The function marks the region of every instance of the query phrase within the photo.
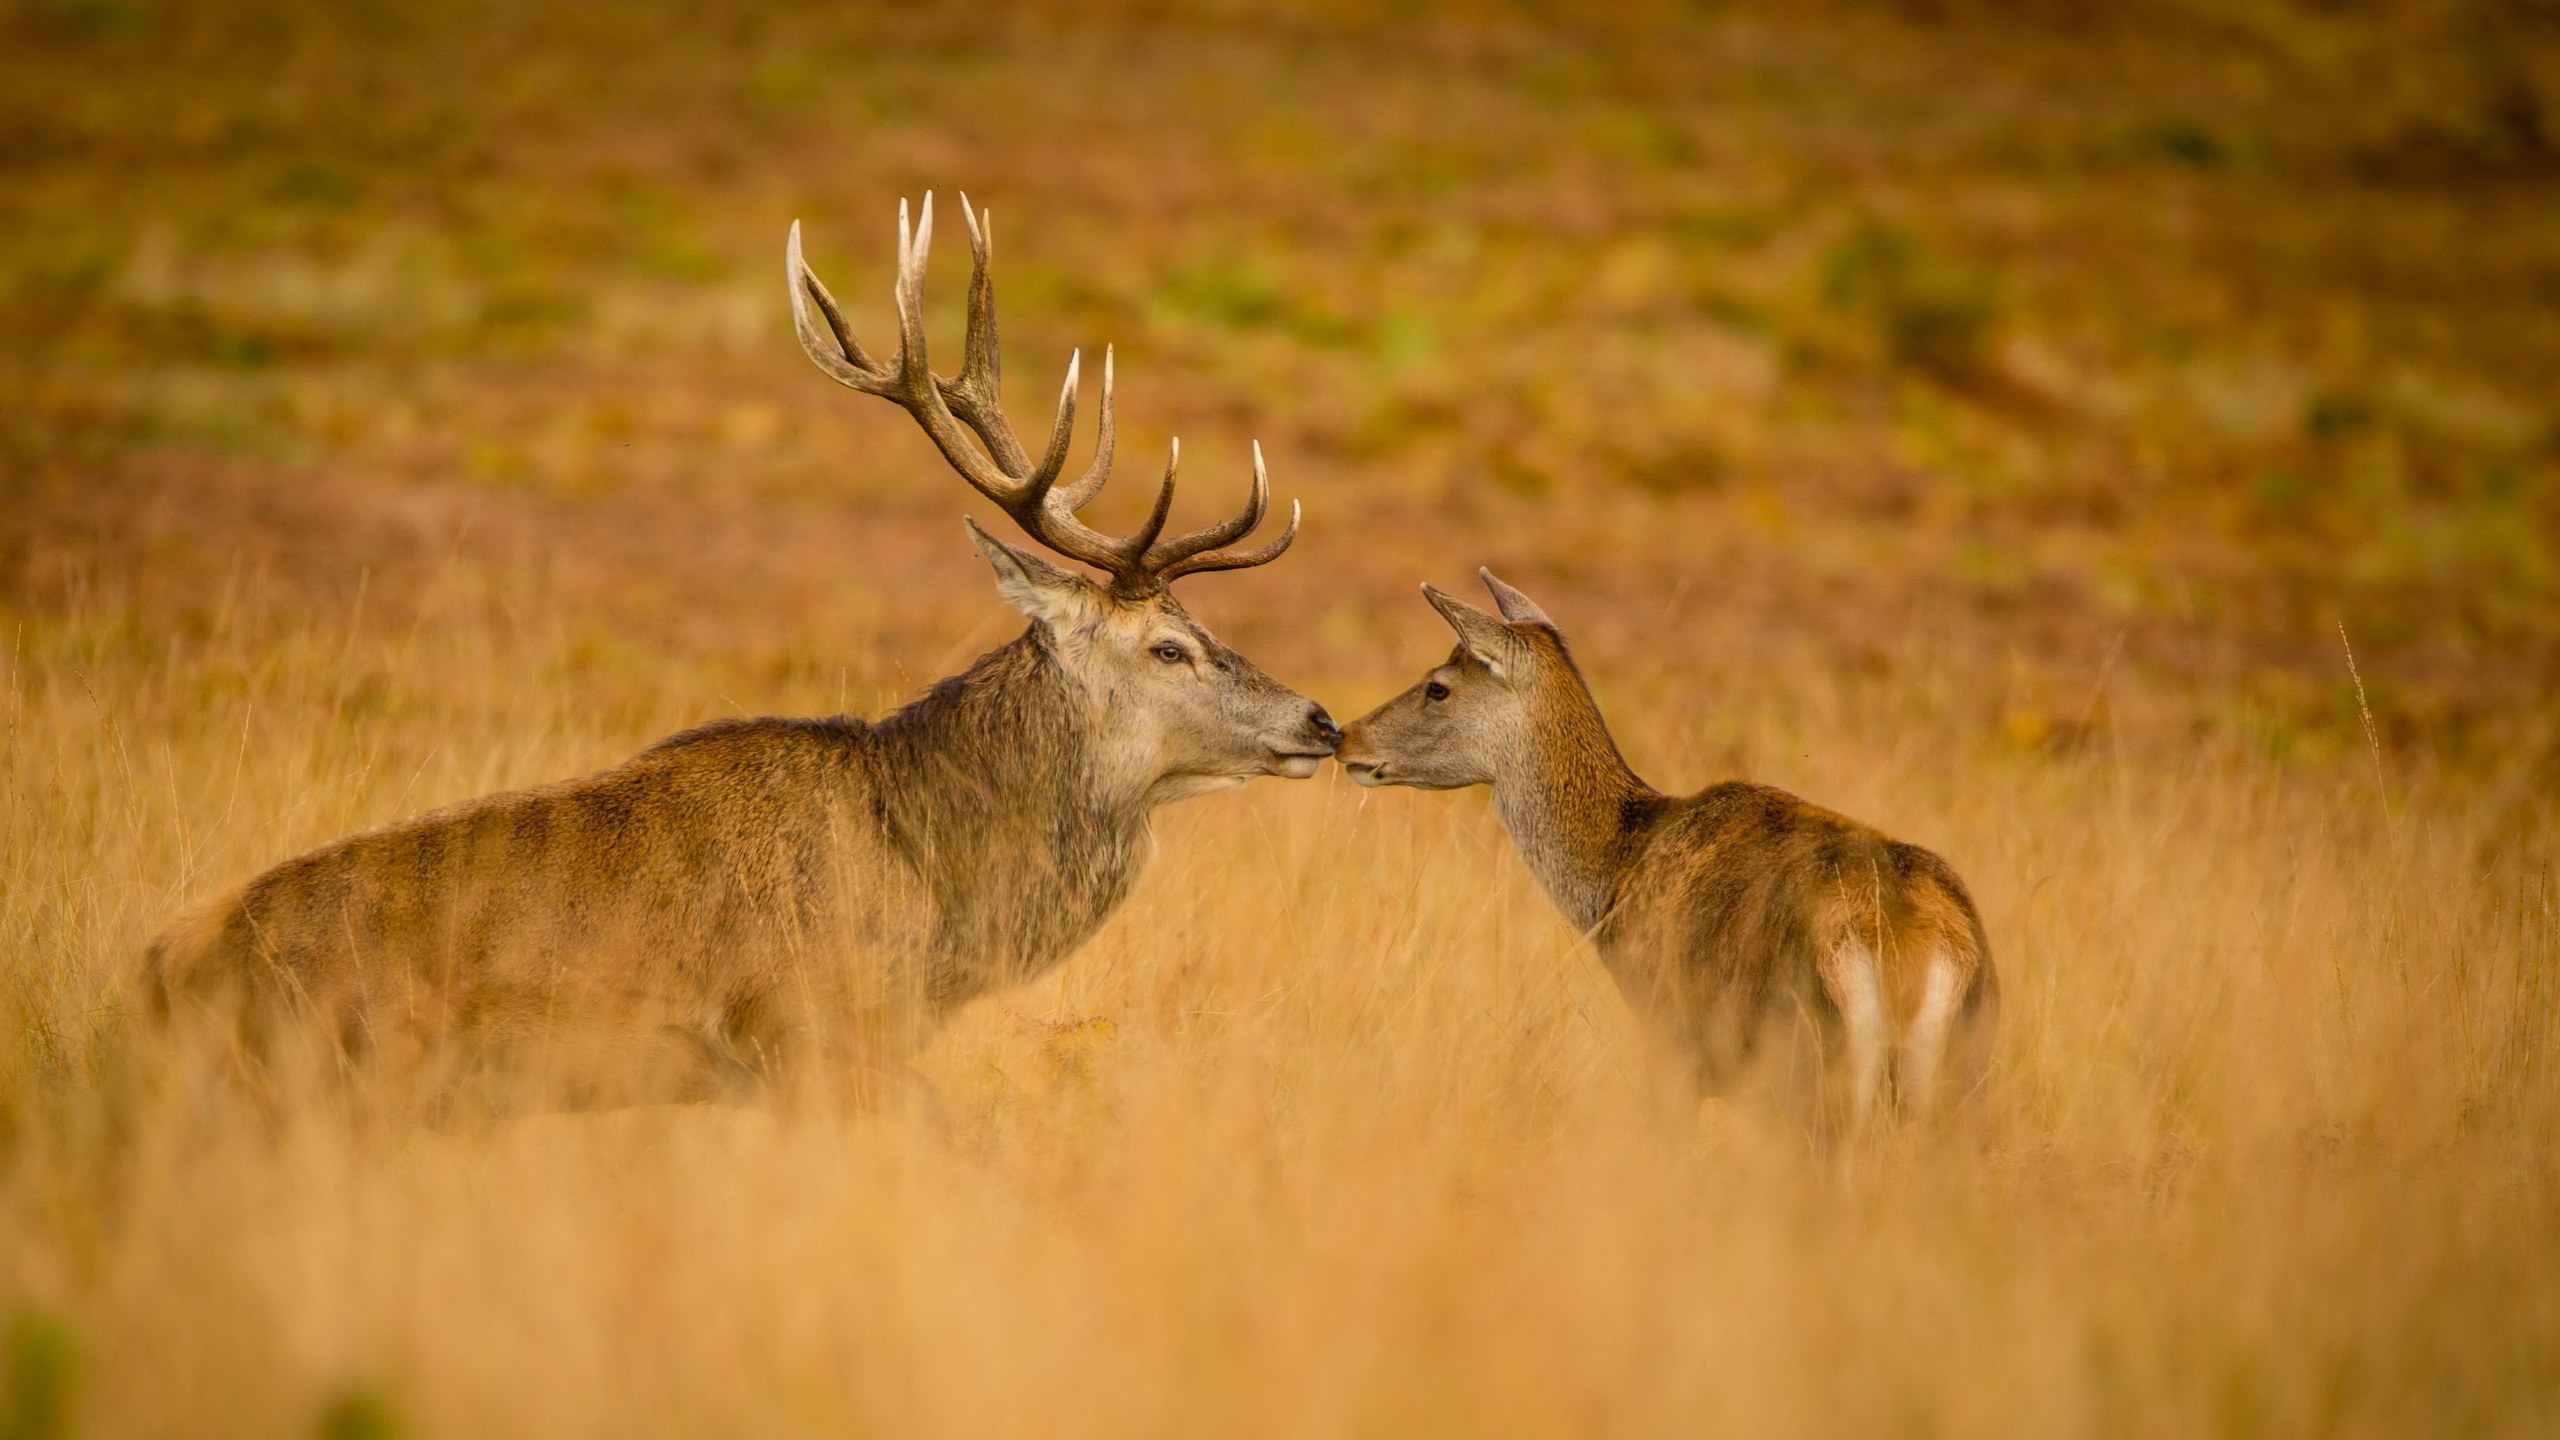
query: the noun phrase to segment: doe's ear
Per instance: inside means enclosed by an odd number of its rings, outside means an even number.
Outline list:
[[[1462,648],[1501,679],[1511,678],[1515,665],[1517,642],[1504,621],[1436,588],[1426,582],[1422,587],[1425,597],[1451,626]]]
[[[1514,623],[1533,623],[1555,628],[1555,623],[1537,603],[1520,591],[1497,578],[1488,568],[1480,567],[1479,577],[1496,601],[1503,620]]]
[[[1054,626],[1083,619],[1090,614],[1095,600],[1095,587],[1083,578],[994,537],[964,515],[963,522],[973,542],[994,570],[999,593],[1028,619]]]

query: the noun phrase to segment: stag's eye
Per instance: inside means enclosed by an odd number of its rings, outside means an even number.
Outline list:
[[[1425,689],[1426,699],[1437,701],[1447,699],[1450,693],[1449,688],[1443,683],[1435,680],[1428,683]]]
[[[1161,643],[1152,648],[1150,652],[1154,657],[1167,664],[1181,663],[1187,658],[1186,653],[1181,647],[1170,643]]]

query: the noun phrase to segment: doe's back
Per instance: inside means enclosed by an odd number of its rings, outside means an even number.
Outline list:
[[[1882,1102],[1888,1082],[1905,1109],[1926,1112],[1975,1093],[1985,1070],[1998,993],[1987,940],[1970,896],[1954,870],[1936,854],[1769,786],[1735,780],[1667,804],[1629,866],[1594,938],[1621,989],[1685,1050],[1710,1093],[1755,1077],[1794,1091],[1835,1120],[1854,1121]]]

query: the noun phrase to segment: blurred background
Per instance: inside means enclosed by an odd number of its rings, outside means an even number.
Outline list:
[[[0,54],[0,601],[40,611],[79,597],[173,624],[212,602],[412,616],[426,580],[465,566],[523,623],[558,626],[563,660],[674,649],[750,675],[822,674],[887,699],[926,677],[902,628],[979,599],[984,582],[952,523],[965,492],[894,409],[828,385],[790,343],[778,257],[791,219],[866,334],[886,335],[895,201],[940,187],[993,207],[1018,423],[1038,424],[1071,347],[1118,346],[1127,472],[1096,515],[1134,514],[1166,437],[1189,439],[1184,514],[1223,513],[1257,436],[1309,524],[1287,565],[1192,587],[1211,619],[1282,674],[1401,672],[1439,643],[1411,588],[1493,564],[1548,600],[1601,671],[1747,677],[1783,660],[1871,674],[1937,667],[1963,677],[1944,701],[2027,748],[2078,743],[2101,719],[2179,744],[2203,731],[2266,747],[2364,747],[2338,627],[2353,641],[2385,752],[2490,767],[2542,747],[2560,637],[2560,19],[2538,0],[2084,4],[1228,5],[155,4],[155,0],[13,0]],[[967,253],[947,202],[933,310],[951,353]],[[2090,714],[2094,680],[2137,677],[2142,715]]]
[[[853,5],[0,0],[0,1438],[93,1434],[1133,1436],[2547,1435],[2560,1432],[2560,63],[2551,0],[2031,0]],[[1663,1109],[1625,1005],[1516,862],[1483,798],[1270,782],[1160,812],[1161,855],[1121,914],[1054,975],[970,1007],[919,1063],[945,1114],[622,1113],[437,1130],[338,1124],[329,1102],[244,1119],[180,1085],[127,1087],[140,947],[184,905],[329,838],[472,795],[592,771],[713,716],[881,711],[1017,631],[956,517],[1006,530],[895,408],[828,383],[791,339],[781,264],[789,224],[874,347],[888,343],[897,202],[941,195],[930,328],[954,367],[967,256],[956,191],[992,209],[1015,425],[1036,435],[1071,350],[1117,347],[1123,476],[1088,518],[1128,526],[1173,435],[1187,442],[1177,525],[1231,512],[1257,438],[1306,528],[1282,562],[1181,587],[1222,638],[1346,718],[1405,685],[1450,642],[1414,589],[1492,566],[1559,617],[1637,770],[1675,792],[1737,774],[1782,785],[1947,855],[1982,904],[2007,998],[1983,1148],[1897,1135],[1818,1175],[1720,1109]]]

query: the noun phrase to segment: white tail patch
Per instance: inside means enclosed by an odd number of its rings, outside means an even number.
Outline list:
[[[1823,964],[1821,979],[1844,1024],[1853,1123],[1862,1129],[1870,1119],[1882,1087],[1888,1042],[1888,1025],[1877,958],[1863,941],[1852,937],[1835,949]]]
[[[1939,1073],[1943,1063],[1962,986],[1962,975],[1954,957],[1942,946],[1935,949],[1928,962],[1921,1003],[1904,1037],[1898,1069],[1898,1087],[1906,1112],[1925,1117],[1934,1107]]]

